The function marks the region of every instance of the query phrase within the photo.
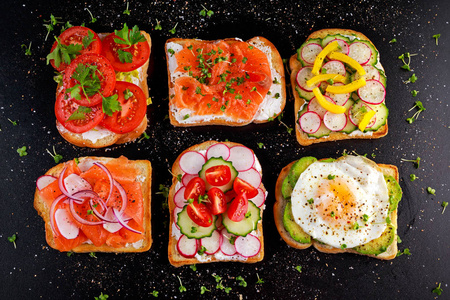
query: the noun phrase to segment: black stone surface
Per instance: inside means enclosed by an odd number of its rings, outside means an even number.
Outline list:
[[[152,298],[152,292],[157,290],[161,299],[195,298],[273,299],[431,299],[437,295],[431,292],[441,281],[443,292],[439,299],[450,299],[450,250],[449,209],[442,215],[441,203],[449,200],[449,77],[450,41],[449,26],[450,2],[446,1],[208,1],[200,2],[171,0],[150,2],[130,1],[131,15],[124,15],[126,1],[2,1],[0,16],[2,43],[0,63],[0,204],[0,299],[92,299],[102,292],[112,299]],[[167,77],[163,46],[166,39],[172,37],[215,39],[230,37],[250,38],[257,35],[265,36],[276,45],[283,58],[289,58],[312,31],[334,27],[349,28],[362,32],[370,38],[379,50],[388,78],[386,103],[390,111],[388,136],[377,140],[349,140],[302,147],[278,120],[262,125],[252,125],[241,128],[209,127],[182,129],[172,127],[167,119],[168,104]],[[399,167],[404,196],[399,206],[398,234],[403,241],[398,249],[410,248],[412,256],[403,255],[390,262],[357,255],[327,255],[311,249],[301,251],[290,248],[279,237],[273,221],[274,186],[278,173],[286,164],[307,154],[321,158],[340,156],[344,149],[362,154],[375,154],[375,162],[393,164]],[[49,20],[50,14],[76,25],[84,22],[96,32],[110,32],[124,23],[136,25],[151,34],[153,42],[149,80],[150,94],[154,102],[148,109],[150,140],[97,150],[74,147],[62,139],[56,130],[53,110],[56,85],[52,79],[53,69],[46,65],[45,58],[51,47],[54,32],[59,32],[60,24],[45,40],[44,20]],[[167,253],[169,213],[162,208],[163,197],[156,193],[160,184],[170,184],[169,167],[180,152],[189,146],[209,139],[228,140],[242,143],[254,149],[263,166],[263,181],[269,193],[264,214],[265,259],[258,264],[222,263],[198,265],[196,273],[188,267],[174,268],[168,262]],[[53,147],[67,160],[74,157],[92,155],[117,157],[122,154],[132,159],[150,159],[154,168],[152,214],[154,244],[149,252],[138,254],[98,254],[93,258],[86,254],[75,254],[70,257],[48,247],[45,241],[43,222],[32,206],[36,179],[55,163],[47,152]],[[404,120],[415,112],[409,110],[417,99],[427,108],[412,125]],[[417,53],[411,60],[412,72],[403,71],[398,56],[404,52]],[[289,98],[282,121],[290,127],[294,125],[293,101]],[[233,288],[229,294],[217,289],[212,273],[222,276],[224,286]],[[198,16],[203,6],[215,12],[211,19]],[[400,159],[414,159],[421,156],[420,169]],[[20,45],[31,43],[32,56],[26,56]],[[20,157],[15,149],[27,145],[28,156]],[[249,286],[242,288],[234,278],[244,276]],[[414,73],[418,76],[417,82],[409,84],[402,83]],[[17,250],[6,238],[17,233]],[[180,294],[178,275],[188,291]],[[87,7],[98,20],[89,25],[90,18]],[[437,46],[432,36],[438,33],[442,35]],[[430,186],[436,190],[436,195],[429,195],[426,190]],[[161,22],[162,31],[154,31],[157,20]],[[413,182],[408,179],[412,172],[420,178]],[[415,99],[411,94],[413,89],[420,91]],[[200,294],[200,286],[212,291]],[[257,274],[265,281],[256,285]],[[176,34],[168,33],[177,23]],[[265,144],[260,150],[256,143]],[[301,274],[295,267],[302,266]],[[9,120],[18,122],[15,127]]]

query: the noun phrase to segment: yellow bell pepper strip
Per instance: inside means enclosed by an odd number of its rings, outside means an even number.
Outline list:
[[[313,92],[318,102],[323,108],[332,113],[338,114],[345,113],[346,109],[344,106],[337,105],[327,101],[320,91],[318,87],[317,87],[313,89]]]
[[[314,62],[312,73],[314,75],[319,75],[319,72],[322,66],[324,60],[327,55],[331,52],[339,48],[340,47],[337,41],[335,41],[330,43],[317,55],[317,56]]]
[[[329,85],[326,89],[327,92],[335,94],[343,94],[352,92],[366,85],[366,80],[362,77],[359,79],[354,81],[349,84],[341,86],[335,86]]]
[[[372,111],[367,112],[362,119],[358,126],[359,130],[364,132],[365,128],[366,128],[370,121],[376,113],[374,110],[370,110]]]
[[[339,74],[321,74],[316,76],[315,76],[310,79],[306,82],[307,86],[310,87],[320,82],[329,80],[331,79],[336,82],[340,82],[345,83],[346,79],[345,77]]]
[[[366,73],[364,69],[357,61],[350,57],[342,53],[338,52],[331,52],[328,56],[330,59],[334,60],[338,60],[343,62],[347,64],[358,72],[360,76],[362,76],[366,74]]]

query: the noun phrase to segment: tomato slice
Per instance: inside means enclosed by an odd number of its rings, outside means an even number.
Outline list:
[[[93,128],[100,123],[103,118],[104,114],[102,110],[101,105],[94,106],[89,108],[91,111],[88,113],[84,114],[84,119],[74,120],[68,121],[69,117],[76,111],[77,111],[80,105],[69,99],[65,99],[65,95],[63,91],[58,93],[57,98],[55,104],[55,114],[57,119],[65,128],[71,132],[76,133],[82,133],[88,131]]]
[[[198,202],[198,200],[199,196],[205,194],[206,188],[205,182],[199,177],[195,177],[188,183],[184,192],[184,196],[185,200],[194,199],[194,202]]]
[[[87,48],[82,47],[79,55],[91,53],[101,54],[102,50],[102,44],[100,39],[98,35],[92,30],[88,28],[80,26],[74,26],[65,30],[59,37],[60,43],[64,45],[79,44],[83,45],[83,38],[87,37],[90,31],[93,35],[93,39]],[[59,72],[60,72],[66,69],[68,65],[63,60],[57,68],[53,59],[49,61],[53,67]],[[59,42],[55,41],[52,47],[50,52],[53,52],[57,46]]]
[[[211,185],[214,186],[222,186],[228,183],[231,179],[231,172],[229,166],[223,165],[219,165],[208,168],[205,172],[206,181]]]
[[[195,200],[187,206],[187,212],[192,221],[198,225],[204,227],[208,227],[212,224],[213,218],[211,213],[204,203],[199,203]]]
[[[258,190],[252,186],[252,185],[238,177],[234,179],[233,188],[237,194],[244,193],[246,193],[247,198],[250,199],[258,195]]]
[[[116,133],[120,134],[129,132],[138,127],[144,117],[145,117],[147,109],[146,96],[139,86],[135,85],[135,84],[117,80],[113,94],[118,94],[118,99],[123,110],[114,112],[112,116],[105,115],[105,117],[101,123],[102,126]],[[129,97],[127,100],[125,96]]]
[[[236,196],[236,197],[231,203],[228,209],[227,213],[228,217],[231,221],[238,222],[244,219],[246,212],[247,214],[248,206],[248,199],[246,195],[246,193],[241,193]]]
[[[113,33],[106,36],[102,42],[103,54],[112,64],[115,70],[121,72],[128,72],[136,69],[145,64],[149,58],[150,54],[150,47],[147,41],[138,43],[130,46],[116,43],[114,39],[124,40]],[[118,51],[119,50],[128,52],[132,54],[132,62],[130,63],[124,62],[122,63],[119,58]]]
[[[99,89],[95,92],[86,91],[87,99],[80,87],[80,100],[73,98],[73,101],[83,106],[87,106],[89,107],[94,106],[102,102],[102,95],[105,97],[112,95],[116,82],[116,78],[114,70],[111,64],[104,56],[97,54],[90,53],[88,54],[80,55],[72,61],[70,65],[66,68],[63,79],[63,85],[65,90],[71,88],[80,83],[77,79],[73,78],[78,73],[76,68],[82,65],[86,67],[95,66],[97,69],[94,74],[97,75],[100,82]],[[92,89],[93,86],[86,85],[85,89]],[[93,75],[87,75],[92,79]]]
[[[208,201],[205,202],[205,204],[211,212],[214,215],[218,215],[226,211],[227,207],[227,203],[225,195],[219,188],[214,187],[209,190],[207,194],[208,196]]]

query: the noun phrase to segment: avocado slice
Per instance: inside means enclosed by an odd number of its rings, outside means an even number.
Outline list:
[[[283,217],[283,221],[284,227],[289,233],[292,238],[296,241],[304,244],[311,243],[311,237],[306,233],[303,230],[294,220],[294,219],[291,208],[291,203],[292,202],[288,201],[285,208]]]
[[[386,251],[389,246],[391,245],[394,240],[396,233],[395,227],[391,225],[387,225],[386,229],[385,230],[380,237],[371,241],[367,243],[353,248],[356,251],[362,254],[365,254],[378,255]]]
[[[308,156],[310,157],[303,157],[297,161],[293,164],[288,175],[290,184],[292,188],[294,188],[302,172],[308,168],[308,166],[318,160],[314,157]]]
[[[283,181],[281,188],[282,195],[284,199],[288,200],[292,197],[291,196],[293,189],[289,181],[289,177],[287,175]]]
[[[389,212],[391,212],[397,209],[399,203],[402,197],[402,191],[400,186],[398,182],[391,176],[387,176],[385,175],[384,177],[387,185],[389,196],[389,201],[390,205],[389,208]]]

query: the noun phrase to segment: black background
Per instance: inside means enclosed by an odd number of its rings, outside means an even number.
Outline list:
[[[194,2],[173,0],[148,3],[130,1],[131,16],[122,14],[126,6],[124,1],[1,1],[0,18],[2,41],[0,64],[0,204],[0,299],[62,299],[66,298],[91,299],[102,292],[112,299],[129,298],[151,298],[154,290],[159,291],[159,298],[199,298],[328,299],[433,299],[432,289],[442,282],[443,293],[440,299],[450,299],[450,233],[449,226],[450,210],[442,214],[441,201],[449,201],[449,78],[450,38],[449,31],[450,1],[296,1],[214,1]],[[379,50],[388,79],[386,104],[390,110],[388,136],[377,140],[353,140],[323,143],[303,148],[278,120],[262,125],[252,125],[241,128],[221,127],[174,128],[165,117],[168,113],[167,76],[163,47],[165,40],[172,37],[212,39],[239,37],[245,40],[257,35],[264,36],[275,44],[283,58],[289,58],[312,31],[334,27],[349,28],[362,32],[370,38]],[[286,164],[307,154],[320,158],[340,156],[344,149],[362,154],[375,154],[375,162],[398,165],[404,195],[399,207],[398,233],[403,241],[398,248],[409,248],[412,254],[387,261],[349,254],[328,255],[309,249],[302,251],[290,248],[280,238],[273,221],[274,186],[278,173]],[[45,42],[46,29],[42,25],[52,14],[76,25],[84,22],[96,32],[109,32],[121,28],[122,24],[135,25],[150,33],[153,43],[148,82],[153,103],[148,110],[150,139],[124,145],[95,150],[72,146],[60,137],[55,127],[54,105],[56,85],[52,79],[53,69],[44,62],[53,42],[53,33],[59,34],[60,24]],[[257,264],[221,263],[198,265],[196,273],[188,267],[173,268],[167,258],[169,212],[162,209],[163,197],[156,193],[160,184],[169,185],[171,177],[168,170],[179,153],[189,146],[209,139],[226,140],[243,143],[254,150],[262,163],[264,184],[269,192],[264,215],[265,259]],[[116,157],[123,154],[131,159],[149,159],[153,166],[152,218],[154,244],[149,252],[136,254],[97,254],[97,259],[85,254],[75,254],[70,257],[48,247],[45,241],[44,224],[32,206],[36,179],[55,163],[47,152],[54,146],[66,161],[74,157],[94,155]],[[404,121],[416,111],[408,111],[418,99],[427,108],[412,125]],[[282,121],[290,127],[294,126],[293,100],[289,97]],[[412,73],[399,68],[403,64],[397,57],[404,52],[417,53],[411,60]],[[223,286],[232,287],[230,294],[216,288],[213,273],[223,276]],[[201,4],[215,12],[211,19],[200,16]],[[414,159],[419,155],[422,159],[418,170],[410,162],[401,162],[401,158]],[[21,45],[31,43],[32,56],[25,56]],[[234,278],[241,274],[249,285],[242,288]],[[417,83],[403,84],[414,71],[418,78]],[[25,145],[29,154],[21,158],[15,150]],[[17,250],[6,238],[17,233]],[[85,8],[89,8],[98,21],[88,25],[90,18]],[[177,276],[181,279],[188,292],[180,293]],[[162,23],[162,31],[155,31],[156,18]],[[428,185],[436,190],[436,196],[426,193]],[[200,296],[202,284],[212,291]],[[432,36],[438,33],[442,34],[437,46]],[[265,282],[256,286],[256,272]],[[408,179],[412,172],[420,178],[413,182]],[[175,35],[167,32],[178,22]],[[415,99],[410,92],[414,89],[420,92]],[[394,37],[398,43],[388,43]],[[18,123],[15,127],[7,118]],[[300,274],[295,266],[303,267]]]

